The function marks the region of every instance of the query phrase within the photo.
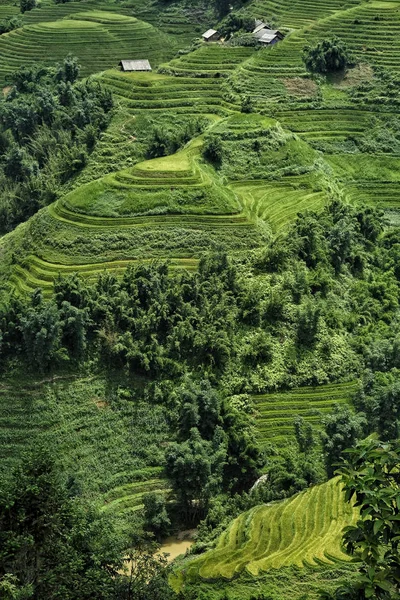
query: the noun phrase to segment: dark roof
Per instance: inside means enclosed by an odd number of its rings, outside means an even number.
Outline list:
[[[209,30],[205,32],[202,36],[204,39],[208,39],[218,33],[218,31],[213,29],[209,29]]]
[[[123,71],[151,71],[152,69],[150,64],[148,60],[121,60],[119,64],[122,67]]]

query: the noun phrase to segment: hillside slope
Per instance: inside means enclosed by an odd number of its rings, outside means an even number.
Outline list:
[[[357,518],[357,510],[345,503],[339,478],[335,478],[326,483],[303,492],[287,500],[267,505],[257,506],[235,519],[220,537],[214,549],[184,565],[184,577],[190,580],[197,576],[207,580],[221,578],[231,579],[245,570],[255,576],[266,570],[292,565],[302,566],[350,560],[341,547],[341,534],[343,527],[354,523]]]

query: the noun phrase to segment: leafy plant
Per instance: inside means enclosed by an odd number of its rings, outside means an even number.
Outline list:
[[[303,50],[303,59],[308,70],[324,74],[342,70],[354,62],[352,56],[346,44],[336,36],[330,39],[325,39],[319,42],[314,46],[306,46]]]
[[[360,518],[355,526],[346,527],[344,531],[344,540],[347,550],[361,562],[360,573],[356,587],[359,591],[361,597],[387,600],[398,597],[400,590],[400,478],[399,472],[400,456],[400,445],[398,441],[386,443],[369,438],[359,443],[354,448],[347,450],[345,463],[337,472],[342,475],[347,502],[355,497],[355,505],[360,507]]]

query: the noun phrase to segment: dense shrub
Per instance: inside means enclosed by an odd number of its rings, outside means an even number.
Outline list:
[[[342,70],[352,63],[352,57],[350,52],[345,43],[335,36],[331,39],[326,39],[319,42],[314,46],[306,46],[303,51],[303,59],[308,70],[324,74]]]
[[[79,67],[77,59],[68,55],[65,60],[54,68],[47,68],[40,65],[22,68],[10,77],[11,89],[0,102],[0,189],[1,193],[0,208],[0,231],[8,231],[32,215],[41,207],[55,200],[58,187],[72,177],[86,165],[89,153],[93,151],[97,139],[108,123],[113,103],[111,94],[96,83],[89,81],[78,83]]]

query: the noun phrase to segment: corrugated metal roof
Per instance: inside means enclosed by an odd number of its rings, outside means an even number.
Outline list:
[[[121,65],[123,70],[126,71],[151,71],[152,69],[150,64],[148,60],[121,60],[119,64]]]
[[[259,32],[261,30],[265,28],[266,28],[266,24],[260,21],[259,20],[258,25],[256,21],[256,27],[253,32],[255,34]]]
[[[270,33],[266,33],[261,37],[259,38],[259,42],[265,43],[269,43],[271,42],[278,37],[276,32],[272,32]]]
[[[275,38],[282,39],[283,37],[279,30],[272,30],[268,28],[264,28],[254,33],[255,38],[259,40],[260,42],[265,43],[269,43],[275,39]]]
[[[210,29],[209,30],[205,32],[202,36],[203,38],[207,39],[211,37],[215,34],[219,32],[216,31],[218,30]]]

